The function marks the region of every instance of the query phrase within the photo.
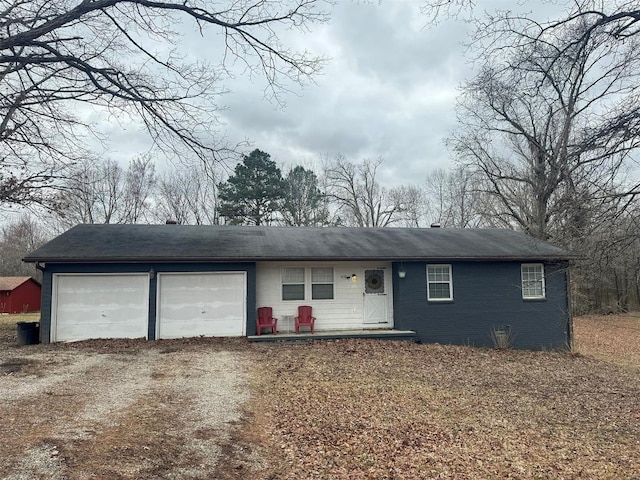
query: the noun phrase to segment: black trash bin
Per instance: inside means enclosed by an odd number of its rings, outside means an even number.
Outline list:
[[[40,324],[37,322],[17,322],[17,339],[19,345],[30,345],[39,343],[39,330]]]

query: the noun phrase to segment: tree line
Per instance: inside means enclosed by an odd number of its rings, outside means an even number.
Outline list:
[[[247,225],[383,227],[392,226],[423,226],[428,222],[429,212],[426,189],[414,186],[385,187],[380,182],[378,170],[383,161],[366,159],[356,163],[339,154],[332,160],[324,159],[319,171],[300,165],[287,167],[285,173],[267,152],[256,149],[243,156],[230,173],[219,165],[205,165],[201,162],[183,163],[161,172],[157,171],[154,161],[148,155],[133,158],[125,168],[113,160],[101,159],[78,162],[67,179],[61,181],[44,216],[49,229],[59,232],[80,223],[163,223],[170,219],[180,224],[224,224]]]
[[[153,161],[147,156],[133,159],[126,169],[111,160],[82,163],[57,194],[53,208],[35,218],[25,215],[4,227],[0,243],[3,253],[0,274],[21,274],[33,268],[22,264],[19,259],[51,236],[79,223],[162,223],[170,219],[182,224],[225,224],[246,225],[378,227],[427,227],[437,222],[442,228],[510,228],[522,230],[581,254],[574,266],[574,298],[579,312],[601,312],[627,310],[637,307],[640,275],[640,229],[637,221],[638,209],[629,206],[609,221],[601,217],[602,211],[589,211],[589,216],[583,224],[589,230],[577,231],[566,229],[567,223],[546,230],[542,236],[520,224],[501,211],[504,200],[491,190],[491,180],[462,164],[432,171],[421,184],[388,188],[381,184],[378,171],[383,159],[353,162],[340,155],[330,160],[325,159],[319,172],[301,165],[288,168],[285,174],[267,152],[256,149],[242,157],[230,174],[224,175],[222,170],[209,169],[208,174],[198,163],[157,174]]]
[[[467,49],[476,73],[462,85],[457,107],[458,126],[446,141],[455,164],[451,169],[432,172],[423,184],[387,188],[378,181],[379,160],[350,161],[340,156],[325,162],[320,172],[297,165],[283,174],[267,153],[256,150],[244,156],[232,172],[225,172],[225,162],[236,157],[239,146],[227,144],[219,131],[217,99],[224,93],[223,81],[232,77],[231,66],[235,61],[263,79],[268,94],[275,97],[295,83],[304,83],[321,69],[325,59],[286,48],[277,37],[278,28],[303,28],[328,19],[324,1],[306,0],[219,3],[202,0],[187,3],[108,0],[47,2],[8,1],[0,14],[0,73],[0,204],[4,206],[43,206],[48,233],[81,222],[108,223],[159,222],[171,217],[181,223],[204,224],[350,225],[363,227],[424,226],[436,221],[444,227],[511,227],[582,254],[573,268],[574,299],[579,311],[612,311],[638,308],[640,301],[640,163],[640,9],[634,0],[575,0],[559,18],[545,21],[510,11],[476,12],[473,1],[422,0],[423,11],[432,21],[469,12],[467,19],[476,27]],[[113,120],[135,119],[149,134],[158,150],[177,159],[175,171],[158,173],[150,156],[137,157],[125,168],[88,150],[89,140],[102,137],[94,125],[78,113],[86,107],[108,112]],[[221,32],[224,52],[220,65],[191,63],[189,57],[173,54],[181,39],[170,25],[189,21],[199,32]],[[3,264],[16,238],[38,243],[37,225],[26,216],[2,230]]]

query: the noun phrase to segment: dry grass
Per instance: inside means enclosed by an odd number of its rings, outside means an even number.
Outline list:
[[[15,314],[5,315],[0,315],[0,326],[9,326],[14,325],[18,322],[40,322],[40,315],[39,311],[34,313]]]
[[[622,315],[592,316],[585,316],[574,319],[575,349],[580,354],[591,356],[606,361],[628,366],[634,366],[640,368],[640,312],[635,312]]]
[[[63,380],[0,410],[4,436],[0,436],[0,475],[23,479],[26,471],[15,458],[41,459],[42,473],[30,478],[86,478],[92,471],[95,478],[216,478],[221,480],[350,479],[405,480],[435,478],[478,479],[640,479],[640,319],[634,315],[576,318],[575,329],[577,353],[533,352],[391,342],[351,340],[296,344],[248,345],[245,340],[196,339],[158,342],[101,340],[64,345],[15,347],[14,324],[0,324],[0,382],[21,389],[52,381],[60,371],[68,372]],[[202,376],[216,377],[217,364],[195,367],[215,352],[231,352],[251,370],[251,399],[244,405],[243,418],[226,438],[206,426],[203,410],[217,395],[184,391],[196,387]],[[83,420],[77,412],[93,412],[101,394],[110,398],[110,381],[120,385],[124,380],[143,388],[131,379],[140,378],[147,387],[116,412],[102,415],[100,422]],[[206,459],[193,446],[211,441],[221,445],[222,457],[215,468],[201,469]],[[98,374],[72,375],[72,367],[84,358],[99,365]],[[149,371],[134,378],[132,370],[144,367]],[[12,462],[2,469],[3,458]]]
[[[583,350],[594,341],[583,338],[619,323],[599,324],[597,319],[578,319],[576,333],[585,355],[546,352],[504,351],[447,346],[368,341],[333,341],[300,346],[284,345],[255,347],[262,368],[253,385],[257,392],[254,410],[263,412],[257,419],[267,434],[271,465],[261,473],[264,479],[346,479],[501,478],[635,478],[640,476],[640,371],[635,367],[622,366],[617,362],[639,365],[625,350],[638,342],[640,334],[636,329],[621,335],[622,349],[611,343],[606,363]],[[621,318],[623,326],[631,319]]]

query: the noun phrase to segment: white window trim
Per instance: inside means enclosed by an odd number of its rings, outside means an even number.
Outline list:
[[[306,268],[299,266],[283,266],[280,270],[280,298],[282,302],[299,302],[307,300],[307,287]],[[303,299],[290,299],[284,300],[283,295],[282,286],[287,285],[300,285],[301,283],[303,286]],[[283,274],[286,269],[302,269],[304,274],[302,283],[298,282],[295,283],[291,282],[283,282]]]
[[[521,266],[521,287],[522,299],[527,300],[546,299],[546,283],[545,268],[543,263],[522,263]],[[540,267],[542,271],[541,284],[542,282],[542,295],[525,295],[523,272],[523,267]]]
[[[323,265],[321,266],[315,266],[309,267],[310,283],[310,290],[311,288],[310,296],[311,300],[316,301],[334,301],[336,296],[335,266],[329,265]],[[333,285],[333,294],[332,298],[328,299],[313,299],[313,285],[329,285]],[[332,283],[324,282],[313,282],[313,268],[332,268]]]
[[[427,292],[427,300],[431,302],[443,302],[452,301],[454,297],[453,284],[452,268],[451,264],[428,264],[426,267]],[[439,283],[437,284],[445,283],[449,283],[449,288],[450,296],[447,298],[431,298],[429,286],[432,283]],[[449,278],[448,282],[439,281],[437,282],[433,282],[429,280],[429,267],[447,267],[449,274]]]

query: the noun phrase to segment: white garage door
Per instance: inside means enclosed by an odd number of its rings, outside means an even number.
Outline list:
[[[214,273],[158,273],[158,295],[157,338],[174,338],[204,336],[243,336],[245,331],[246,307],[246,277],[244,272],[218,272]]]
[[[94,338],[134,338],[147,337],[148,329],[149,280],[148,274],[116,275],[60,274],[55,276],[51,341],[70,341]]]

